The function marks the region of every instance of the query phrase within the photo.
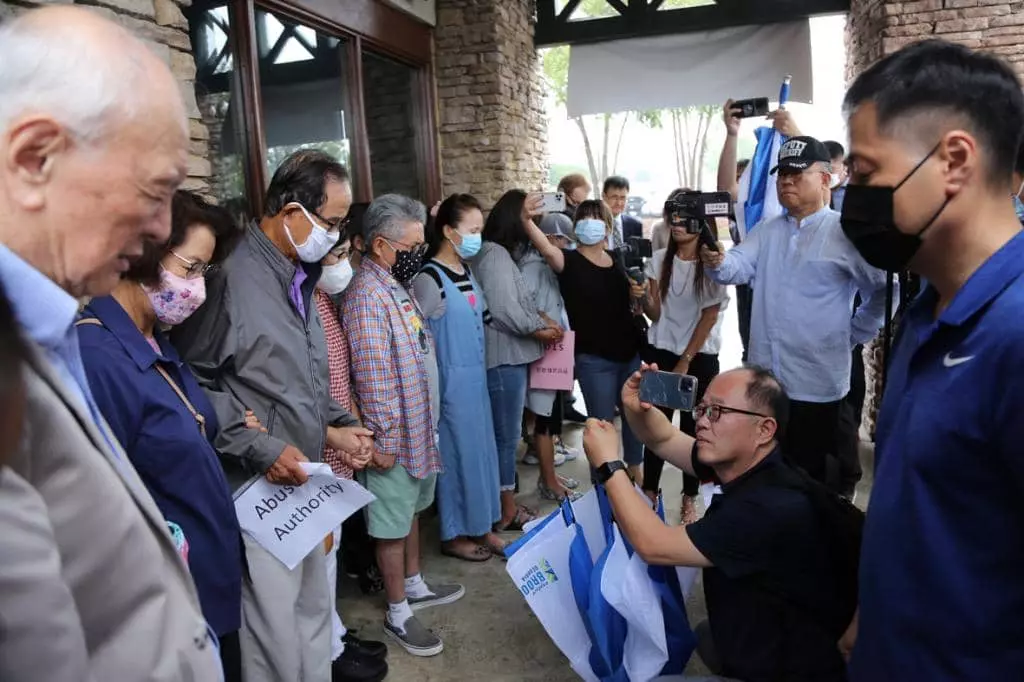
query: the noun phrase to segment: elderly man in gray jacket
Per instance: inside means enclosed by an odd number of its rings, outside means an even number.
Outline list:
[[[246,409],[254,411],[265,429],[221,428],[217,442],[229,481],[236,489],[255,476],[266,476],[271,483],[301,485],[308,479],[300,464],[319,460],[326,443],[347,457],[354,470],[365,467],[373,453],[372,432],[358,425],[358,420],[329,397],[329,372],[324,329],[312,296],[321,272],[320,261],[336,243],[353,198],[348,173],[334,159],[318,151],[304,150],[289,156],[277,170],[268,189],[263,219],[249,226],[242,243],[208,281],[206,305],[176,330],[172,339],[205,388],[219,416],[227,418]],[[250,580],[243,583],[243,618],[240,638],[243,657],[243,675],[247,682],[357,682],[382,680],[387,671],[380,645],[346,635],[343,655],[331,664],[331,608],[323,548],[316,549],[291,571],[247,535],[244,539]]]

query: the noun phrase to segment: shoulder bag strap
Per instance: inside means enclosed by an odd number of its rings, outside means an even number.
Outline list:
[[[164,368],[157,362],[154,367],[167,383],[189,411],[195,420],[203,437],[207,437],[205,426],[205,417],[196,410],[184,392],[178,385]],[[87,325],[104,326],[100,320],[96,318],[84,318],[79,320],[74,324],[77,326]]]

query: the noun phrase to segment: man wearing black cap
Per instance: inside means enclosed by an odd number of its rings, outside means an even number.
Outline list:
[[[765,222],[727,253],[702,248],[701,256],[711,278],[723,284],[747,284],[756,278],[748,356],[750,363],[771,368],[792,398],[791,425],[782,447],[787,456],[815,478],[838,488],[838,481],[829,480],[827,460],[841,452],[840,406],[850,387],[850,356],[852,347],[875,337],[884,319],[885,273],[868,265],[843,235],[838,214],[827,207],[824,197],[831,184],[830,153],[825,145],[813,137],[800,136],[788,139],[779,151],[778,165],[770,172],[778,174],[778,198],[787,213]],[[851,319],[854,296],[859,292],[863,303]]]

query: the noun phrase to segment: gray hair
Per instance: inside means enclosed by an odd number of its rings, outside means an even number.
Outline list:
[[[380,237],[391,240],[398,240],[402,238],[407,223],[412,222],[425,223],[427,214],[425,207],[422,203],[414,199],[398,194],[385,194],[375,199],[368,208],[363,218],[363,229],[364,247],[368,252],[375,238]]]
[[[8,129],[17,117],[34,112],[51,116],[76,137],[86,142],[95,142],[114,126],[135,115],[151,91],[147,84],[146,60],[151,57],[143,43],[121,27],[111,24],[110,31],[124,34],[114,50],[89,31],[79,31],[65,22],[42,21],[33,17],[34,11],[0,25],[0,131]]]

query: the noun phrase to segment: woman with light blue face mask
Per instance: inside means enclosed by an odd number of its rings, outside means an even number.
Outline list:
[[[644,287],[630,279],[616,256],[606,249],[607,237],[612,227],[612,218],[606,206],[601,201],[583,201],[575,212],[574,234],[577,250],[561,249],[551,243],[538,226],[526,225],[531,241],[557,275],[570,326],[575,333],[575,369],[589,416],[612,422],[620,402],[621,389],[626,380],[640,365],[640,352],[645,340],[640,323],[642,311],[640,304],[645,295]],[[642,479],[643,446],[623,421],[622,434],[624,458],[638,484]]]
[[[413,292],[435,340],[441,397],[439,444],[443,470],[438,476],[436,492],[443,554],[468,561],[485,561],[504,550],[504,543],[490,529],[500,518],[498,459],[487,382],[484,328],[490,317],[480,288],[465,261],[476,255],[481,248],[484,220],[480,203],[468,194],[455,194],[441,204],[425,235],[428,244],[427,261],[412,283]]]

